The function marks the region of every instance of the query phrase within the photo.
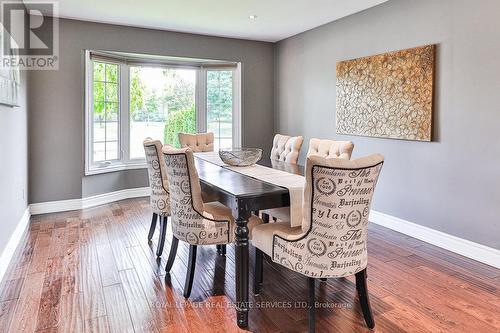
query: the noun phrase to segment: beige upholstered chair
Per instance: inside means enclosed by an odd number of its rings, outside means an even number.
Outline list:
[[[307,155],[308,157],[314,155],[324,157],[328,159],[337,158],[349,160],[351,157],[354,145],[351,141],[339,141],[333,140],[312,138],[309,143],[309,147]],[[262,216],[265,223],[269,222],[269,216],[272,216],[274,220],[289,220],[290,211],[289,207],[282,207],[264,211]]]
[[[196,133],[198,134],[180,133],[178,135],[180,144],[182,148],[190,148],[194,152],[207,152],[214,151],[214,134],[210,132],[206,133]]]
[[[296,164],[298,159],[301,147],[303,143],[303,137],[301,136],[292,137],[290,136],[280,134],[276,134],[274,137],[272,150],[271,151],[271,160],[277,160],[282,161],[287,163]]]
[[[171,214],[171,223],[173,235],[170,253],[166,266],[167,274],[174,263],[179,239],[190,244],[188,268],[184,291],[184,295],[187,299],[191,292],[195,268],[197,245],[224,245],[233,242],[234,236],[235,223],[230,209],[219,203],[203,203],[200,183],[195,165],[193,151],[189,148],[182,149],[164,149],[163,152],[170,185]],[[252,216],[249,221],[249,228],[260,222],[259,218]]]
[[[254,292],[258,295],[262,276],[262,253],[268,254],[273,261],[308,277],[309,283],[310,304],[314,304],[315,278],[335,278],[355,275],[358,294],[367,326],[373,329],[374,323],[369,304],[366,282],[367,252],[367,228],[372,198],[383,162],[383,156],[376,154],[352,161],[341,159],[332,159],[316,156],[309,156],[306,163],[306,186],[304,190],[303,226],[292,228],[285,222],[262,224],[253,228],[251,241],[256,249]],[[314,307],[310,306],[310,329],[314,330]]]
[[[315,155],[327,158],[338,158],[350,160],[352,153],[354,148],[354,144],[350,141],[339,141],[322,139],[312,138],[309,143],[309,147],[308,151],[307,156]]]
[[[160,141],[147,138],[143,142],[151,191],[150,200],[150,204],[153,214],[152,220],[148,236],[148,241],[151,241],[155,230],[158,218],[160,219],[160,235],[157,250],[157,256],[161,256],[163,250],[168,217],[170,216],[170,209],[169,186],[165,164],[162,155],[162,145]]]

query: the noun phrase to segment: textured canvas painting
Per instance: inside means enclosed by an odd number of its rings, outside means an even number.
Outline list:
[[[433,104],[434,65],[435,60],[435,45],[420,47],[398,51],[357,59],[338,62],[336,68],[337,73],[336,128],[337,133],[343,134],[424,141],[431,141]]]

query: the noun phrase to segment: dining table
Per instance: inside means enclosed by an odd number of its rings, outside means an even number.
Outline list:
[[[203,195],[212,200],[217,200],[231,209],[235,222],[235,279],[236,289],[235,306],[237,313],[237,323],[240,328],[248,327],[249,297],[249,230],[247,224],[252,213],[261,210],[290,206],[290,195],[288,189],[238,172],[234,168],[230,169],[202,158],[200,154],[195,154],[195,162],[201,185]],[[257,164],[267,167],[298,175],[304,175],[304,166],[263,158]]]

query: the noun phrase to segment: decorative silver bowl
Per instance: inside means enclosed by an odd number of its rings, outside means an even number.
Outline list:
[[[219,155],[223,162],[229,165],[234,166],[249,166],[254,164],[261,159],[262,153],[262,149],[256,148],[232,148],[228,149],[219,149]]]

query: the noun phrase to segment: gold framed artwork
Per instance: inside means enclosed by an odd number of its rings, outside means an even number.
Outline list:
[[[435,44],[419,47],[392,52],[356,59],[338,62],[336,66],[337,77],[336,118],[336,133],[342,134],[421,141],[432,141],[433,100],[435,61]]]

